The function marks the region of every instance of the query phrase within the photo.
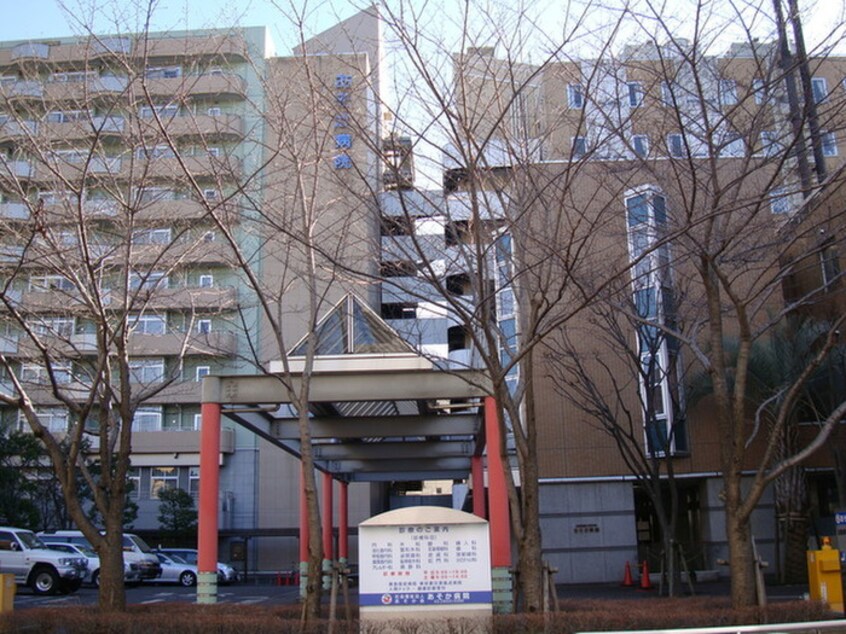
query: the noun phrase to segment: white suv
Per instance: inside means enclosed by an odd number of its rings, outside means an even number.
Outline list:
[[[87,573],[87,559],[48,549],[44,543],[31,531],[13,527],[0,527],[0,572],[13,574],[18,585],[28,585],[37,594],[52,594],[57,592],[68,593],[76,591],[81,585]]]

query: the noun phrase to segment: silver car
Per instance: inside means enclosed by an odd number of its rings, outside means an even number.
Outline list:
[[[155,552],[165,554],[169,556],[175,555],[181,558],[188,563],[196,566],[198,559],[198,552],[196,549],[184,548],[160,548]],[[237,572],[231,565],[221,562],[216,562],[218,583],[222,585],[237,582],[239,577]]]
[[[88,567],[86,575],[83,582],[99,587],[100,565],[100,561],[98,555],[92,548],[82,544],[58,543],[46,542],[50,549],[78,555],[86,558],[88,562]],[[140,582],[140,571],[137,564],[128,562],[124,562],[124,582],[127,584],[136,584]]]
[[[162,571],[161,575],[156,581],[160,583],[178,583],[183,586],[188,587],[195,586],[197,581],[197,567],[188,563],[176,554],[167,555],[162,553],[156,553],[161,565]]]

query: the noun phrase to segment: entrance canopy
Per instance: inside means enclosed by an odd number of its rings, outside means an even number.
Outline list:
[[[380,481],[466,478],[471,471],[471,457],[480,455],[484,448],[484,427],[481,411],[482,399],[490,393],[490,380],[479,370],[447,371],[435,368],[432,362],[416,353],[400,336],[353,295],[348,295],[319,322],[315,344],[316,355],[309,385],[309,425],[316,468],[342,481]],[[293,348],[286,362],[271,362],[269,374],[261,376],[206,376],[203,381],[203,402],[220,404],[222,414],[293,455],[301,457],[299,423],[289,395],[298,393],[304,380],[306,339]]]

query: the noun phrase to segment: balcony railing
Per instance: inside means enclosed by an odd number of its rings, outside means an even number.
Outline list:
[[[28,60],[45,60],[49,59],[50,51],[50,46],[43,43],[23,43],[15,46],[11,52],[11,61]]]
[[[29,219],[30,215],[28,206],[24,203],[20,202],[9,202],[5,203],[0,203],[0,218],[7,220],[25,220]]]

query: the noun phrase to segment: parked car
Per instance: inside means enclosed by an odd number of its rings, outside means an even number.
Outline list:
[[[100,565],[100,561],[96,552],[88,546],[81,544],[47,542],[47,546],[51,549],[78,555],[86,558],[88,562],[88,567],[86,576],[83,581],[99,588]],[[139,583],[141,578],[139,569],[137,564],[128,561],[124,561],[124,582],[130,585]]]
[[[14,574],[16,583],[20,585],[28,585],[34,593],[44,595],[59,592],[68,593],[76,591],[81,585],[87,573],[87,558],[80,556],[75,556],[49,549],[32,531],[13,527],[0,527],[0,571]]]
[[[198,552],[196,549],[184,548],[160,548],[155,552],[163,553],[169,555],[176,555],[180,557],[189,564],[197,566],[198,562]],[[218,583],[222,585],[237,582],[239,578],[237,571],[231,565],[217,561]]]
[[[183,559],[177,555],[168,555],[161,553],[156,553],[161,565],[162,575],[156,580],[161,583],[178,583],[183,586],[188,587],[195,586],[197,582],[197,567],[188,563]]]
[[[142,580],[156,580],[161,573],[161,568],[158,560],[149,546],[139,537],[131,533],[123,533],[123,557],[125,562],[133,563],[137,565]],[[82,545],[92,548],[90,543],[81,531],[75,530],[42,531],[38,535],[44,542],[53,543],[69,543]]]

